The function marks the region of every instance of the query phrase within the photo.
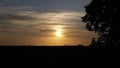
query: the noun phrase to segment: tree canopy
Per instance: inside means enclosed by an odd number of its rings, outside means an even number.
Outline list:
[[[86,14],[83,18],[82,16],[82,21],[86,23],[86,29],[90,31],[94,31],[99,34],[99,39],[98,37],[97,43],[102,43],[104,45],[120,45],[120,4],[119,0],[92,0],[92,1],[89,5],[85,6],[86,12]]]

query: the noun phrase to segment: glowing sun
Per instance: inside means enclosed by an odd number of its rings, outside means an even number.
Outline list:
[[[56,31],[55,35],[58,37],[62,37],[62,29],[58,28]]]

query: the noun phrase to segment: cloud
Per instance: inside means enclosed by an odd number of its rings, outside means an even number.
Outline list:
[[[23,14],[19,15],[21,14],[11,13],[0,13],[0,20],[21,20],[19,21],[24,20],[33,20],[35,18],[25,15],[21,15]]]
[[[76,11],[74,10],[78,11],[82,11],[85,9],[83,7],[88,4],[91,0],[0,0],[0,3],[3,3],[2,7],[10,7],[12,9],[13,8],[17,8],[15,9],[20,8],[21,9],[21,6],[23,9],[22,10],[29,10],[44,11],[49,11],[47,12],[52,11],[59,11],[63,10]],[[22,7],[25,7],[26,6],[32,6],[32,8],[25,9]]]
[[[0,3],[0,6],[4,5],[2,4],[4,3]]]
[[[6,32],[16,34],[32,35],[41,36],[52,36],[53,34],[56,30],[56,28],[60,28],[59,27],[63,29],[64,30],[70,31],[72,34],[76,34],[72,31],[79,30],[83,30],[83,24],[81,23],[81,19],[80,19],[82,15],[83,17],[84,13],[80,12],[71,11],[70,13],[70,11],[62,12],[46,12],[42,13],[44,12],[28,11],[20,11],[15,13],[11,12],[0,12],[0,30],[1,28],[0,32]],[[67,32],[66,33],[67,35]]]
[[[91,0],[87,1],[89,0],[0,0],[0,39],[0,43],[9,44],[23,44],[27,41],[29,42],[25,44],[31,43],[34,44],[33,42],[34,42],[38,41],[40,44],[43,43],[48,45],[48,42],[54,40],[55,41],[56,41],[55,34],[55,33],[57,30],[58,29],[62,29],[63,32],[62,32],[65,38],[63,39],[67,39],[67,42],[62,39],[60,42],[71,43],[76,40],[77,41],[81,39],[81,40],[85,39],[86,40],[90,39],[90,38],[95,35],[89,32],[84,30],[85,23],[84,25],[81,21],[81,17],[85,14],[84,12],[84,8],[83,8],[87,3],[91,1]],[[37,40],[33,39],[35,38],[39,38]],[[82,42],[80,41],[75,44]],[[33,41],[28,41],[28,40],[32,40]],[[42,41],[46,41],[46,43],[44,42]],[[55,43],[59,44],[58,43],[58,42]],[[15,42],[20,42],[18,43]],[[50,39],[52,38],[52,40]],[[22,41],[23,40],[25,41]],[[73,41],[70,41],[71,40]]]

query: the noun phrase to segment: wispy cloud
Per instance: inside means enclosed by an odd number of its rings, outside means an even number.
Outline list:
[[[52,33],[56,31],[55,30],[54,28],[58,26],[62,26],[62,29],[67,30],[73,29],[74,30],[79,30],[83,28],[83,27],[80,26],[84,24],[80,23],[81,21],[80,17],[81,18],[82,15],[83,17],[84,13],[80,12],[44,12],[46,13],[41,12],[27,11],[20,11],[22,12],[12,13],[6,12],[8,13],[2,12],[0,14],[0,29],[1,29],[0,31],[5,32],[9,32],[21,34],[23,33],[24,34],[31,35],[29,34],[38,35],[45,35],[47,32],[48,36]]]
[[[0,20],[18,20],[22,21],[27,20],[33,20],[35,18],[25,15],[21,15],[23,14],[19,15],[21,14],[9,13],[1,13],[0,16]]]
[[[35,43],[44,44],[52,44],[53,46],[53,43],[58,44],[78,44],[79,42],[88,41],[88,39],[90,40],[95,34],[91,32],[85,31],[85,28],[83,27],[86,25],[81,22],[81,15],[82,17],[85,13],[84,14],[84,9],[83,7],[88,4],[91,0],[0,0],[0,39],[0,44],[26,44],[37,44]],[[62,34],[64,35],[64,39],[61,40],[61,41],[56,39],[55,34],[55,33],[57,30],[58,29],[62,29]],[[37,39],[38,42],[34,41],[37,40],[34,38],[38,38]],[[53,41],[50,40],[52,39]],[[84,40],[82,41],[79,40]],[[57,42],[55,41],[57,40]]]
[[[0,4],[0,8],[3,8],[4,10],[4,8],[12,10],[27,10],[31,11],[29,10],[42,11],[49,11],[47,12],[54,11],[62,11],[66,10],[71,11],[84,11],[84,8],[83,7],[88,4],[91,0],[0,0],[1,6]]]

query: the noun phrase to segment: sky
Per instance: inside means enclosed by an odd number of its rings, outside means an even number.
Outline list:
[[[47,46],[52,46],[57,45],[55,46],[68,45],[75,45],[82,44],[86,46],[89,45],[92,38],[98,36],[93,32],[87,31],[85,28],[85,24],[81,21],[81,17],[85,15],[85,11],[84,6],[88,5],[89,4],[91,0],[0,0],[0,45],[33,45],[38,46],[42,45]]]

